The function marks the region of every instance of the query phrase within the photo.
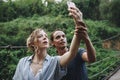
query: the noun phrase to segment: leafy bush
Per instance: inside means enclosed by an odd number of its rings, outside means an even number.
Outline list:
[[[22,49],[20,50],[16,50],[2,49],[4,50],[0,50],[0,58],[1,56],[0,61],[0,65],[1,63],[0,70],[1,68],[0,76],[2,79],[3,80],[7,80],[12,79],[14,72],[16,68],[16,66],[18,62],[19,59],[24,56],[29,55],[23,52],[26,51]]]

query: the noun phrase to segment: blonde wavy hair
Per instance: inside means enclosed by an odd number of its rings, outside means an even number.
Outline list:
[[[26,44],[29,50],[30,48],[31,51],[35,51],[35,47],[34,42],[38,41],[37,40],[38,33],[43,30],[44,31],[43,29],[39,28],[37,29],[36,29],[31,33],[27,39]]]

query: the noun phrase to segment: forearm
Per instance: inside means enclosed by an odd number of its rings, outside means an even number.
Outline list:
[[[79,47],[80,41],[78,37],[74,34],[70,47],[70,50],[61,57],[60,62],[61,66],[66,66],[76,55]]]
[[[89,63],[94,62],[95,62],[96,58],[96,51],[90,39],[91,38],[87,38],[85,41],[86,46],[87,50],[88,62],[91,62]]]
[[[71,57],[74,56],[76,56],[76,54],[78,50],[80,43],[80,38],[78,38],[75,34],[74,36],[71,43],[69,52]]]
[[[79,34],[76,32],[80,32],[79,31],[75,32],[75,33],[72,40],[69,51],[62,56],[61,59],[62,57],[61,62],[62,64],[60,65],[64,65],[63,66],[68,64],[76,55],[80,44],[80,39],[81,41],[80,37],[76,36]],[[69,8],[69,15],[73,17],[75,24],[75,28],[81,28],[83,25],[82,26],[80,22],[79,24],[79,21],[82,22],[82,14],[77,7],[71,7],[73,8]],[[76,29],[74,30],[79,30],[77,29]]]

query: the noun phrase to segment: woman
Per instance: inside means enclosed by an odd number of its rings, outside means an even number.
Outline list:
[[[75,57],[76,54],[74,53],[77,53],[79,45],[79,41],[77,37],[75,36],[77,35],[74,35],[69,52],[65,52],[67,53],[61,56],[55,56],[53,57],[48,55],[47,50],[47,49],[49,46],[49,41],[47,35],[43,29],[37,29],[35,30],[34,30],[28,38],[27,41],[27,47],[31,49],[32,50],[34,54],[30,56],[25,57],[21,59],[20,60],[17,66],[15,74],[13,78],[13,80],[60,80],[62,76],[64,76],[66,73],[66,67],[65,67],[70,61],[71,60]]]

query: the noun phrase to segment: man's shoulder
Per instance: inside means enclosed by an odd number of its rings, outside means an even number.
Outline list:
[[[87,51],[83,48],[79,48],[76,56],[74,59],[74,60],[81,61],[82,61],[82,55],[85,54],[83,53]]]
[[[80,54],[82,54],[87,51],[83,48],[79,48],[77,53]]]

